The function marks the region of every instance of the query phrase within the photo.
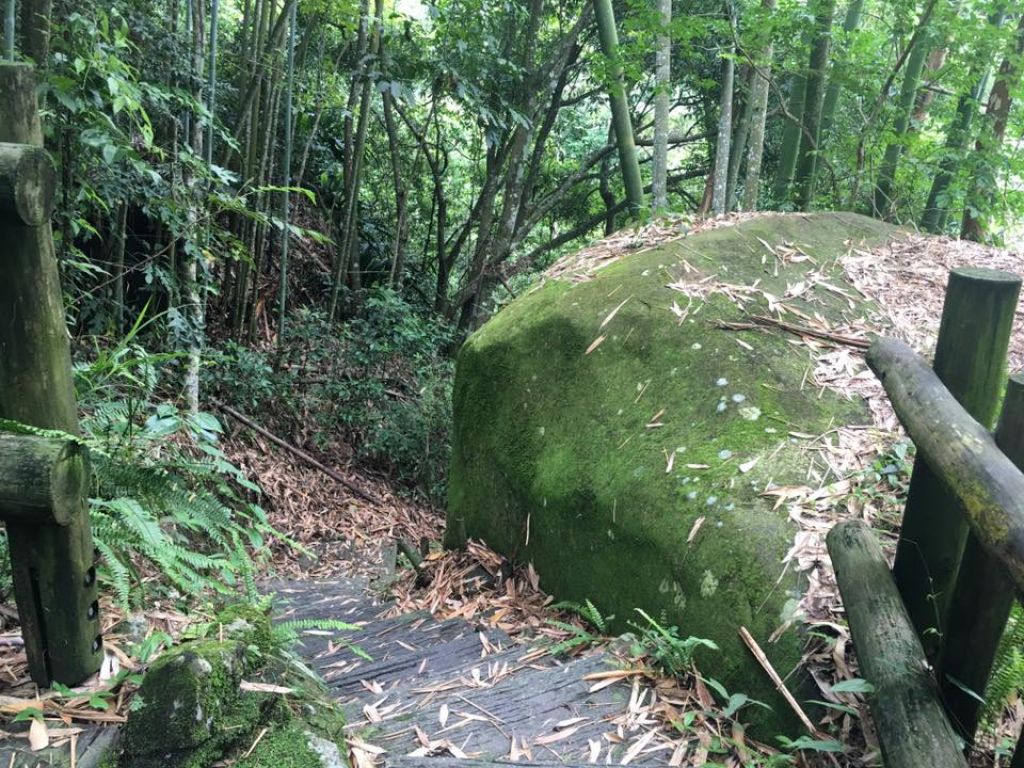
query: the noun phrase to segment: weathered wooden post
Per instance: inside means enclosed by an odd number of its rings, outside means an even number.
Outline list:
[[[0,62],[0,316],[0,417],[76,435],[78,424],[64,311],[49,221],[53,197],[54,169],[43,151],[34,73],[29,66]],[[15,592],[31,676],[41,686],[55,680],[72,686],[97,671],[102,657],[94,557],[88,514],[81,488],[85,472],[84,461],[71,444],[18,436],[4,438],[0,451],[0,517],[6,521]]]
[[[964,686],[979,696],[983,695],[1015,597],[1014,585],[1004,565],[991,556],[972,533],[967,540],[950,603],[946,636],[936,669],[946,709],[954,726],[968,742],[973,742],[981,711],[981,701],[963,690]],[[1016,466],[1024,470],[1024,374],[1010,377],[995,438],[997,445]]]
[[[972,417],[989,429],[993,427],[1004,382],[1009,338],[1021,284],[1019,275],[983,268],[958,268],[950,273],[933,367],[940,380]],[[926,462],[918,460],[913,471],[893,571],[894,578],[914,624],[931,659],[937,658],[957,568],[969,530],[961,508]]]
[[[848,520],[836,525],[827,535],[827,545],[835,570],[853,640],[864,676],[875,688],[867,697],[873,713],[884,765],[890,768],[911,768],[925,764],[945,768],[966,768],[967,763],[958,745],[955,732],[945,716],[935,680],[927,664],[924,651],[893,581],[882,550],[868,526],[860,520]]]

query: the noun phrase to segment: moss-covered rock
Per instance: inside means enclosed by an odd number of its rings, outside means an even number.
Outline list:
[[[240,640],[205,640],[186,643],[163,654],[146,675],[125,728],[124,738],[125,764],[140,768],[150,765],[181,766],[203,765],[208,756],[215,756],[237,737],[238,731],[248,732],[259,719],[264,697],[240,692],[239,688],[246,665],[246,645]]]
[[[226,758],[237,759],[239,765],[256,766],[273,765],[277,768],[317,768],[338,765],[341,758],[335,742],[341,741],[344,722],[340,709],[310,680],[289,667],[280,653],[265,606],[238,604],[222,610],[217,626],[217,639],[191,640],[166,652],[152,665],[133,701],[120,746],[117,763],[123,768],[206,768]],[[244,680],[258,685],[242,686]]]
[[[454,398],[455,423],[447,543],[457,545],[467,537],[479,538],[519,562],[532,561],[546,590],[564,599],[588,599],[623,622],[639,607],[690,635],[715,640],[721,652],[700,651],[696,658],[704,674],[771,705],[771,713],[754,708],[746,713],[764,739],[798,729],[792,714],[737,637],[738,626],[747,626],[784,677],[798,666],[802,641],[792,629],[771,643],[768,637],[791,619],[803,588],[799,576],[781,563],[795,533],[785,514],[759,495],[768,483],[804,482],[809,458],[788,432],[822,433],[835,424],[864,421],[862,406],[804,386],[810,358],[781,333],[722,331],[717,323],[744,319],[732,297],[743,297],[747,312],[768,312],[766,293],[780,298],[813,267],[830,286],[808,288],[802,300],[785,301],[834,320],[851,311],[840,272],[835,261],[857,243],[867,247],[889,241],[898,230],[852,213],[765,217],[695,235],[619,260],[579,283],[554,279],[509,305],[466,342],[458,358]],[[782,258],[790,244],[812,258],[798,263]],[[667,286],[682,281],[683,293]]]

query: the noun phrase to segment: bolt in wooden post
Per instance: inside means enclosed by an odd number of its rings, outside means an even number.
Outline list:
[[[1007,272],[978,268],[959,268],[950,272],[933,368],[948,390],[978,422],[988,428],[993,427],[1004,382],[1009,338],[1021,285],[1020,277]],[[959,505],[925,461],[918,460],[913,471],[892,573],[910,616],[931,659],[938,657],[942,634],[946,628],[945,616],[969,528]]]
[[[34,225],[25,221],[25,210],[30,222],[53,204],[47,199],[45,181],[26,197],[17,216],[0,215],[0,358],[0,417],[73,434],[78,431],[77,410],[73,391],[70,353],[60,286],[49,223]],[[43,686],[55,681],[70,685],[79,683],[97,670],[102,659],[93,548],[85,499],[80,497],[78,503],[53,514],[55,522],[39,522],[14,515],[6,521],[16,599],[32,680]],[[0,62],[0,142],[42,148],[42,134],[36,102],[36,80],[31,67]],[[8,148],[4,154],[30,158],[29,166],[41,167],[35,149]],[[0,187],[18,190],[19,181],[8,178]],[[14,169],[25,168],[24,159],[13,163]]]
[[[947,711],[954,726],[965,740],[972,743],[980,716],[981,702],[964,691],[963,686],[981,696],[984,692],[1015,597],[1015,588],[1004,565],[988,554],[972,533],[967,540],[949,607],[948,628],[937,668],[937,673]],[[1024,375],[1019,374],[1010,378],[995,438],[1000,449],[1018,467],[1024,470]]]

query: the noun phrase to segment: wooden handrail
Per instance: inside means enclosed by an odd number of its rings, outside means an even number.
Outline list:
[[[971,529],[982,546],[1005,566],[1019,593],[1024,592],[1024,475],[997,446],[990,432],[971,417],[948,391],[925,360],[903,342],[891,339],[879,339],[868,350],[867,362],[883,384],[895,411],[917,448],[918,454],[943,481],[961,504]]]

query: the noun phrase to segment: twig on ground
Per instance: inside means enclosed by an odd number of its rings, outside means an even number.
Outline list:
[[[816,737],[823,736],[809,718],[789,691],[785,684],[773,667],[765,654],[756,641],[746,628],[742,626],[738,630],[741,638],[775,685],[777,689],[787,702],[810,733]]]
[[[371,493],[362,489],[335,471],[320,462],[309,454],[270,432],[233,408],[214,399],[214,404],[222,411],[238,421],[245,426],[260,434],[322,472],[354,493],[365,501],[376,504],[381,504],[382,500]]]
[[[751,322],[720,322],[716,325],[722,329],[738,331],[743,330],[760,330],[772,326],[799,336],[808,336],[865,350],[871,345],[871,340],[852,337],[833,333],[783,321],[767,316],[751,316]]]

